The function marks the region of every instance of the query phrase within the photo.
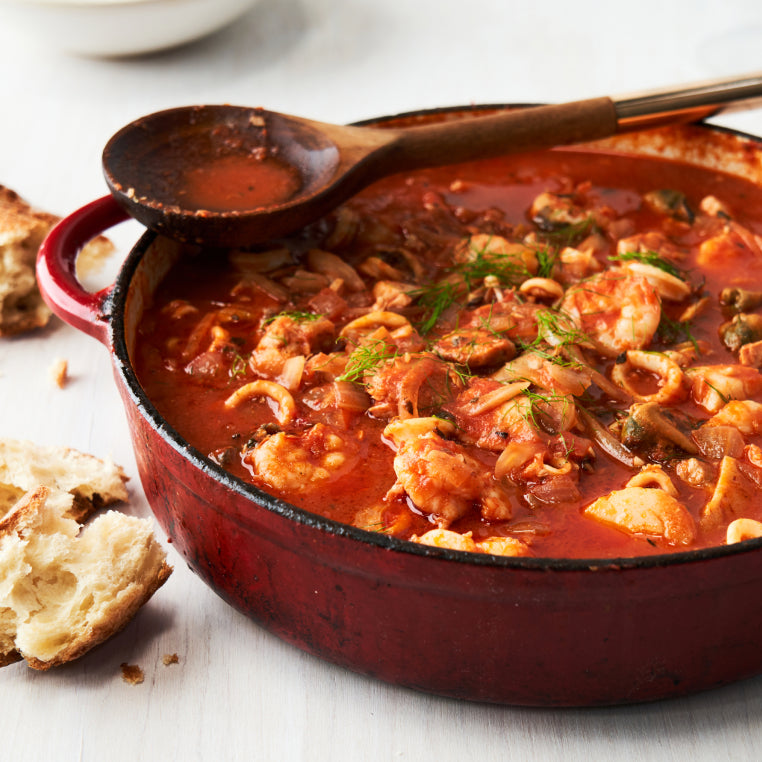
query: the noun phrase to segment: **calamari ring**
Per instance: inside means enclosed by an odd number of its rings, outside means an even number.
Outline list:
[[[650,464],[643,467],[640,472],[627,481],[625,487],[640,487],[661,489],[673,497],[678,497],[678,492],[669,476],[659,464]]]
[[[224,405],[225,409],[231,409],[236,407],[244,401],[257,397],[270,397],[277,405],[278,412],[276,416],[279,423],[284,424],[291,422],[296,416],[297,410],[295,402],[290,392],[282,385],[271,381],[263,380],[258,380],[244,385],[238,389],[225,400]]]
[[[655,402],[661,404],[668,404],[677,402],[684,398],[686,392],[683,372],[679,365],[671,358],[662,353],[637,350],[628,350],[626,354],[625,362],[614,365],[611,375],[612,381],[626,391],[636,400],[642,402]],[[641,370],[658,376],[660,380],[658,390],[652,394],[643,394],[630,382],[629,373],[634,370]]]
[[[728,526],[726,534],[726,544],[732,544],[754,538],[762,537],[762,522],[746,518],[740,518],[732,521]]]

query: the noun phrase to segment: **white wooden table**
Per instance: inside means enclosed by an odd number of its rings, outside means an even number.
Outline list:
[[[233,27],[190,47],[134,60],[89,60],[59,53],[17,36],[0,21],[0,180],[37,205],[62,215],[107,192],[100,171],[100,151],[110,135],[130,119],[159,108],[203,102],[243,103],[340,122],[423,107],[479,102],[555,101],[632,91],[762,68],[754,59],[753,33],[762,31],[762,13],[757,0],[607,3],[591,0],[510,3],[505,0],[265,0]],[[17,762],[44,760],[436,760],[679,760],[758,760],[762,743],[762,677],[704,694],[655,704],[603,710],[542,710],[474,705],[419,694],[358,676],[293,649],[226,606],[187,569],[169,545],[176,573],[126,630],[79,662],[48,673],[36,673],[21,663],[0,671],[0,759]],[[0,435],[73,446],[96,455],[111,455],[132,475],[129,512],[148,515],[106,349],[57,321],[51,328],[25,338],[0,341]],[[719,122],[762,134],[762,111],[718,118]],[[67,358],[72,379],[64,390],[52,385],[47,370],[58,357]],[[134,687],[121,680],[121,662],[141,665],[146,681]],[[122,256],[137,237],[137,225],[114,231]],[[162,656],[177,652],[180,663],[165,667]],[[736,33],[734,46],[719,48],[728,33]]]

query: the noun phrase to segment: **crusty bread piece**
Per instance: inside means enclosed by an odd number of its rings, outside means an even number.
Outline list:
[[[44,670],[76,659],[123,628],[141,607],[172,573],[163,549],[153,536],[151,522],[114,511],[103,513],[83,528],[66,515],[71,506],[72,494],[40,487],[25,495],[0,523],[0,667],[23,658],[35,669]]]
[[[35,266],[38,249],[44,238],[59,218],[54,215],[34,209],[12,190],[0,184],[0,337],[14,335],[45,326],[51,317],[51,312],[43,300],[37,287],[35,275]],[[78,271],[82,273],[92,269],[113,250],[113,246],[107,238],[100,236],[86,246],[78,258]]]
[[[74,497],[70,517],[82,522],[97,509],[128,498],[126,486],[127,477],[122,469],[110,460],[103,460],[67,447],[41,446],[24,440],[0,439],[0,518],[8,512],[22,495],[38,486],[45,486],[72,493]]]

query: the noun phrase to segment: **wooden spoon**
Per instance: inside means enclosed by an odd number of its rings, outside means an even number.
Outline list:
[[[758,105],[762,98],[762,74],[619,98],[603,97],[564,104],[507,109],[463,110],[462,118],[453,119],[449,113],[440,120],[410,127],[378,126],[338,126],[254,108],[225,105],[192,106],[153,113],[124,127],[109,140],[103,152],[103,166],[109,190],[134,218],[162,234],[182,240],[216,246],[244,246],[289,233],[325,214],[372,181],[398,172],[598,139],[623,132],[706,118],[722,111]]]

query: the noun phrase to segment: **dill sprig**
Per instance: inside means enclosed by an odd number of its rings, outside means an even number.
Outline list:
[[[535,253],[538,263],[538,270],[535,277],[546,278],[551,278],[553,269],[555,266],[559,257],[559,252],[556,248],[544,247],[546,248],[537,249]]]
[[[731,401],[732,397],[723,393],[715,386],[705,379],[703,379],[705,384],[717,394],[724,405]]]
[[[561,412],[562,419],[566,418],[567,408],[572,406],[568,396],[552,392],[548,393],[542,393],[527,389],[520,394],[529,401],[528,408],[522,414],[525,420],[537,430],[547,433],[558,433],[552,429],[553,417],[546,408],[554,402],[561,402],[563,406]]]
[[[475,255],[473,259],[459,263],[452,267],[452,271],[461,275],[468,289],[480,281],[489,276],[496,278],[501,285],[518,285],[532,274],[516,255],[508,253],[493,252],[488,249],[489,241],[482,249],[471,249]]]
[[[241,375],[245,375],[248,367],[249,358],[236,353],[233,358],[233,361],[229,372],[230,378],[235,378]]]
[[[689,321],[678,321],[670,318],[662,312],[661,318],[657,330],[657,336],[666,344],[674,345],[683,341],[689,341],[693,346],[696,352],[700,354],[700,348],[697,340],[692,332],[692,327]]]
[[[280,317],[286,317],[298,322],[312,322],[317,320],[323,316],[321,314],[294,310],[296,311],[283,311],[272,315],[264,319],[262,324],[267,325],[273,322]]]
[[[650,251],[640,252],[633,251],[615,255],[611,255],[607,258],[611,261],[618,261],[622,262],[635,261],[655,267],[675,277],[683,279],[684,275],[679,268],[661,256],[656,252]]]
[[[382,363],[396,358],[399,354],[399,350],[380,339],[369,343],[357,346],[350,355],[344,372],[335,379],[339,381],[362,382],[365,375]]]
[[[449,307],[458,302],[459,296],[462,290],[459,286],[448,281],[441,281],[411,292],[410,295],[417,299],[418,304],[424,308],[424,316],[418,327],[420,332],[425,335],[432,330],[440,318]]]
[[[543,341],[553,347],[557,348],[589,342],[589,337],[577,327],[570,316],[558,310],[545,309],[539,310],[535,314],[538,330],[538,336],[534,343],[537,344]]]
[[[515,287],[533,275],[517,255],[490,251],[488,243],[480,249],[472,248],[473,258],[467,261],[458,263],[447,269],[446,279],[438,281],[409,293],[424,310],[424,316],[418,327],[422,335],[430,332],[447,309],[456,304],[476,286],[489,277],[495,279],[501,287]],[[538,253],[538,257],[548,267],[552,267],[548,252]],[[460,280],[452,279],[452,276],[459,276]]]

